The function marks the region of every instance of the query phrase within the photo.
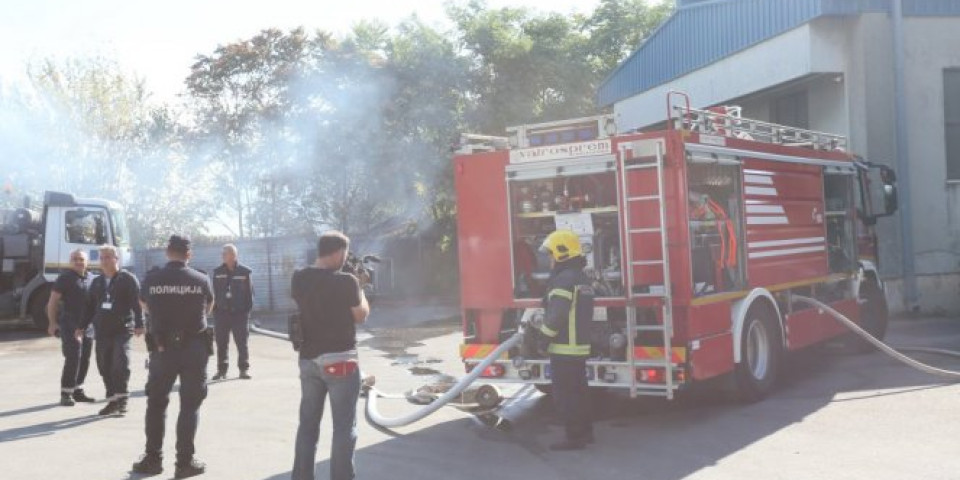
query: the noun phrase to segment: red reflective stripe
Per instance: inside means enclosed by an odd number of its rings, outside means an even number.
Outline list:
[[[490,354],[498,345],[494,344],[465,344],[461,346],[461,358],[484,358]]]

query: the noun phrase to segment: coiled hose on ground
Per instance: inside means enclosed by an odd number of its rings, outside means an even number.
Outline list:
[[[378,409],[378,401],[379,397],[392,398],[405,398],[404,396],[385,394],[372,387],[368,390],[366,411],[368,419],[380,427],[393,428],[405,426],[420,420],[433,413],[451,401],[455,399],[481,375],[485,369],[491,365],[507,351],[520,343],[522,335],[518,333],[502,343],[483,360],[472,369],[468,375],[464,377],[441,396],[430,403],[415,411],[399,417],[387,417],[381,414]],[[252,325],[251,330],[257,333],[284,340],[289,340],[288,335]]]

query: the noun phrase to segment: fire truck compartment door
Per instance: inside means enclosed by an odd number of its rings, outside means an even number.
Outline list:
[[[601,156],[568,160],[552,161],[534,163],[507,165],[506,170],[507,180],[535,180],[548,178],[565,177],[611,172],[616,170],[616,161],[613,155]]]

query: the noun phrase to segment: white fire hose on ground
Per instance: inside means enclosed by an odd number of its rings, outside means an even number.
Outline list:
[[[960,352],[932,348],[906,347],[897,349],[886,344],[874,337],[854,322],[826,304],[812,298],[793,294],[792,299],[796,302],[803,303],[819,309],[829,314],[842,324],[868,341],[878,349],[897,360],[920,371],[934,375],[944,377],[956,381],[960,381],[960,372],[943,369],[924,364],[905,355],[900,351],[910,351],[937,354],[960,357]]]
[[[367,403],[366,410],[368,419],[375,424],[382,427],[391,428],[406,426],[422,419],[435,412],[448,403],[456,398],[468,387],[481,376],[484,370],[491,365],[510,349],[519,344],[522,339],[522,334],[517,333],[501,344],[471,370],[469,374],[454,385],[444,394],[427,405],[411,413],[398,417],[387,417],[379,413],[377,401],[379,397],[390,398],[406,398],[405,396],[385,394],[371,386],[367,394]],[[251,331],[278,339],[289,340],[289,335],[251,325]]]
[[[456,398],[483,373],[483,371],[501,357],[501,355],[521,342],[522,334],[517,333],[501,344],[482,361],[473,368],[468,375],[464,377],[443,395],[422,408],[404,416],[396,417],[386,417],[379,413],[377,406],[377,398],[385,395],[373,388],[367,393],[367,417],[374,423],[382,427],[395,428],[411,424],[435,412],[443,406]]]

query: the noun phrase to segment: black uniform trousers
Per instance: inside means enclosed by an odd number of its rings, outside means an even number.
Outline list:
[[[207,394],[206,373],[208,355],[204,339],[199,334],[184,339],[180,348],[167,348],[164,352],[155,351],[150,353],[148,380],[146,387],[147,400],[146,419],[146,454],[162,456],[162,448],[169,395],[176,380],[180,378],[180,410],[177,423],[177,436],[176,449],[178,462],[188,462],[195,454],[194,441],[198,423],[199,409]]]
[[[591,399],[586,373],[586,356],[576,356],[551,354],[550,358],[552,389],[552,395],[557,413],[564,424],[567,438],[572,441],[584,441],[593,434],[592,422]]]
[[[131,373],[130,367],[131,333],[124,331],[112,334],[97,334],[95,349],[98,369],[104,381],[107,400],[114,400],[118,397],[128,397],[128,385]]]
[[[217,347],[217,363],[218,371],[226,372],[229,364],[229,340],[232,332],[238,353],[238,369],[243,370],[249,369],[249,353],[248,349],[249,327],[249,314],[223,311],[216,311],[214,328]]]
[[[85,334],[80,341],[75,338],[76,327],[66,324],[62,324],[60,330],[61,347],[64,360],[61,378],[61,392],[66,393],[71,393],[78,388],[82,388],[88,371],[94,342]]]

